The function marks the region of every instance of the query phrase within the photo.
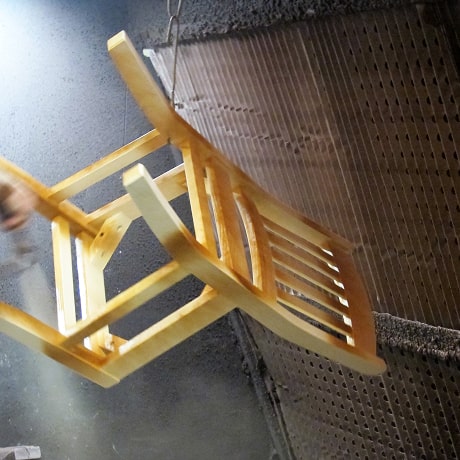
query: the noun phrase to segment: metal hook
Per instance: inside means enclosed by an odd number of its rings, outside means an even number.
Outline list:
[[[172,12],[171,4],[171,0],[167,0],[167,9],[169,17],[169,22],[166,41],[169,43],[171,39],[172,26],[174,22],[176,22],[177,28],[178,30],[179,28],[179,18],[181,13],[182,5],[182,0],[178,0],[175,13]]]
[[[169,0],[167,0],[167,8],[168,14],[170,17],[175,16],[179,16],[181,12],[182,4],[182,0],[178,0],[177,8],[175,13],[172,13],[171,6],[171,1]]]
[[[171,41],[173,23],[176,25],[176,30],[174,44],[174,52],[172,78],[171,103],[174,108],[175,106],[175,88],[176,84],[177,62],[177,54],[179,35],[180,27],[180,23],[179,18],[181,13],[182,5],[182,0],[178,0],[175,13],[172,13],[171,5],[171,1],[167,0],[167,10],[170,17],[168,27],[166,40],[169,44]]]

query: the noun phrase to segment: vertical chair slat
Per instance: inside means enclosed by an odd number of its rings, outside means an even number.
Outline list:
[[[105,288],[103,270],[99,265],[91,263],[91,250],[92,238],[85,234],[81,234],[76,241],[77,264],[82,315],[83,319],[98,313],[106,305]],[[108,326],[105,326],[90,337],[91,350],[98,352],[108,347],[109,334]]]
[[[230,180],[225,170],[215,156],[208,160],[207,167],[207,174],[210,187],[215,220],[222,260],[230,267],[249,280],[249,273],[241,230],[240,221]]]
[[[264,225],[255,205],[242,190],[238,190],[236,197],[245,228],[251,257],[253,282],[255,286],[262,290],[264,294],[270,299],[276,299],[277,292],[274,267],[272,260],[272,254],[269,243],[269,240],[265,230]]]
[[[52,222],[52,230],[53,252],[55,276],[57,311],[58,327],[60,332],[63,333],[68,329],[74,326],[76,322],[73,273],[70,230],[69,223],[61,217],[56,217]]]
[[[205,183],[205,174],[204,176],[205,167],[199,152],[193,143],[184,147],[182,151],[190,203],[195,231],[195,236],[198,242],[204,245],[213,255],[217,255],[216,244],[214,236],[212,219],[210,214],[209,203]]]

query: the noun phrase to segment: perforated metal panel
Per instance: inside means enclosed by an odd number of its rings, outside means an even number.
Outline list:
[[[252,327],[268,365],[268,375],[280,400],[295,458],[308,460],[315,459],[414,459],[454,459],[460,456],[460,396],[458,382],[460,367],[458,362],[435,359],[416,353],[386,346],[381,346],[378,353],[387,361],[388,371],[381,377],[366,377],[329,362],[318,356],[281,340],[270,332],[251,322]]]
[[[457,329],[460,323],[456,301],[460,296],[459,280],[456,272],[460,261],[458,235],[460,208],[458,194],[459,174],[460,116],[459,103],[460,85],[448,42],[442,28],[424,24],[415,8],[332,18],[246,35],[181,46],[179,58],[177,95],[181,105],[180,113],[260,183],[294,207],[359,244],[356,259],[366,280],[376,311]],[[170,72],[171,50],[165,49],[160,51],[157,67],[167,85]]]
[[[177,95],[182,115],[262,185],[294,207],[358,244],[354,257],[363,274],[375,311],[446,328],[459,329],[460,207],[459,202],[460,82],[440,8],[433,6],[429,16],[415,7],[314,20],[247,34],[182,45],[179,58]],[[388,363],[389,371],[380,378],[363,377],[280,340],[251,320],[249,324],[267,368],[267,382],[272,380],[296,459],[394,458],[399,459],[452,459],[460,457],[459,335],[453,335],[450,354],[439,352],[435,337],[420,353],[397,346],[412,339],[400,335],[391,344],[380,344],[380,354]],[[156,66],[167,86],[171,60],[171,49],[158,50]],[[443,360],[434,356],[451,356]]]

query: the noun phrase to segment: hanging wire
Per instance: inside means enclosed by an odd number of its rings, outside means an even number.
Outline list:
[[[171,0],[167,0],[167,10],[169,17],[169,22],[166,39],[167,43],[171,43],[173,26],[175,26],[173,57],[172,83],[172,87],[170,97],[171,103],[174,108],[175,106],[175,89],[176,85],[177,65],[178,44],[180,28],[180,17],[182,6],[183,0],[178,0],[175,13],[173,13],[171,5]]]

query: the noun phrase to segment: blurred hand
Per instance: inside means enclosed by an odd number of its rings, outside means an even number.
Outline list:
[[[0,181],[0,209],[1,221],[0,228],[4,230],[12,230],[20,227],[25,224],[36,206],[37,200],[35,194],[23,184],[17,181]]]

